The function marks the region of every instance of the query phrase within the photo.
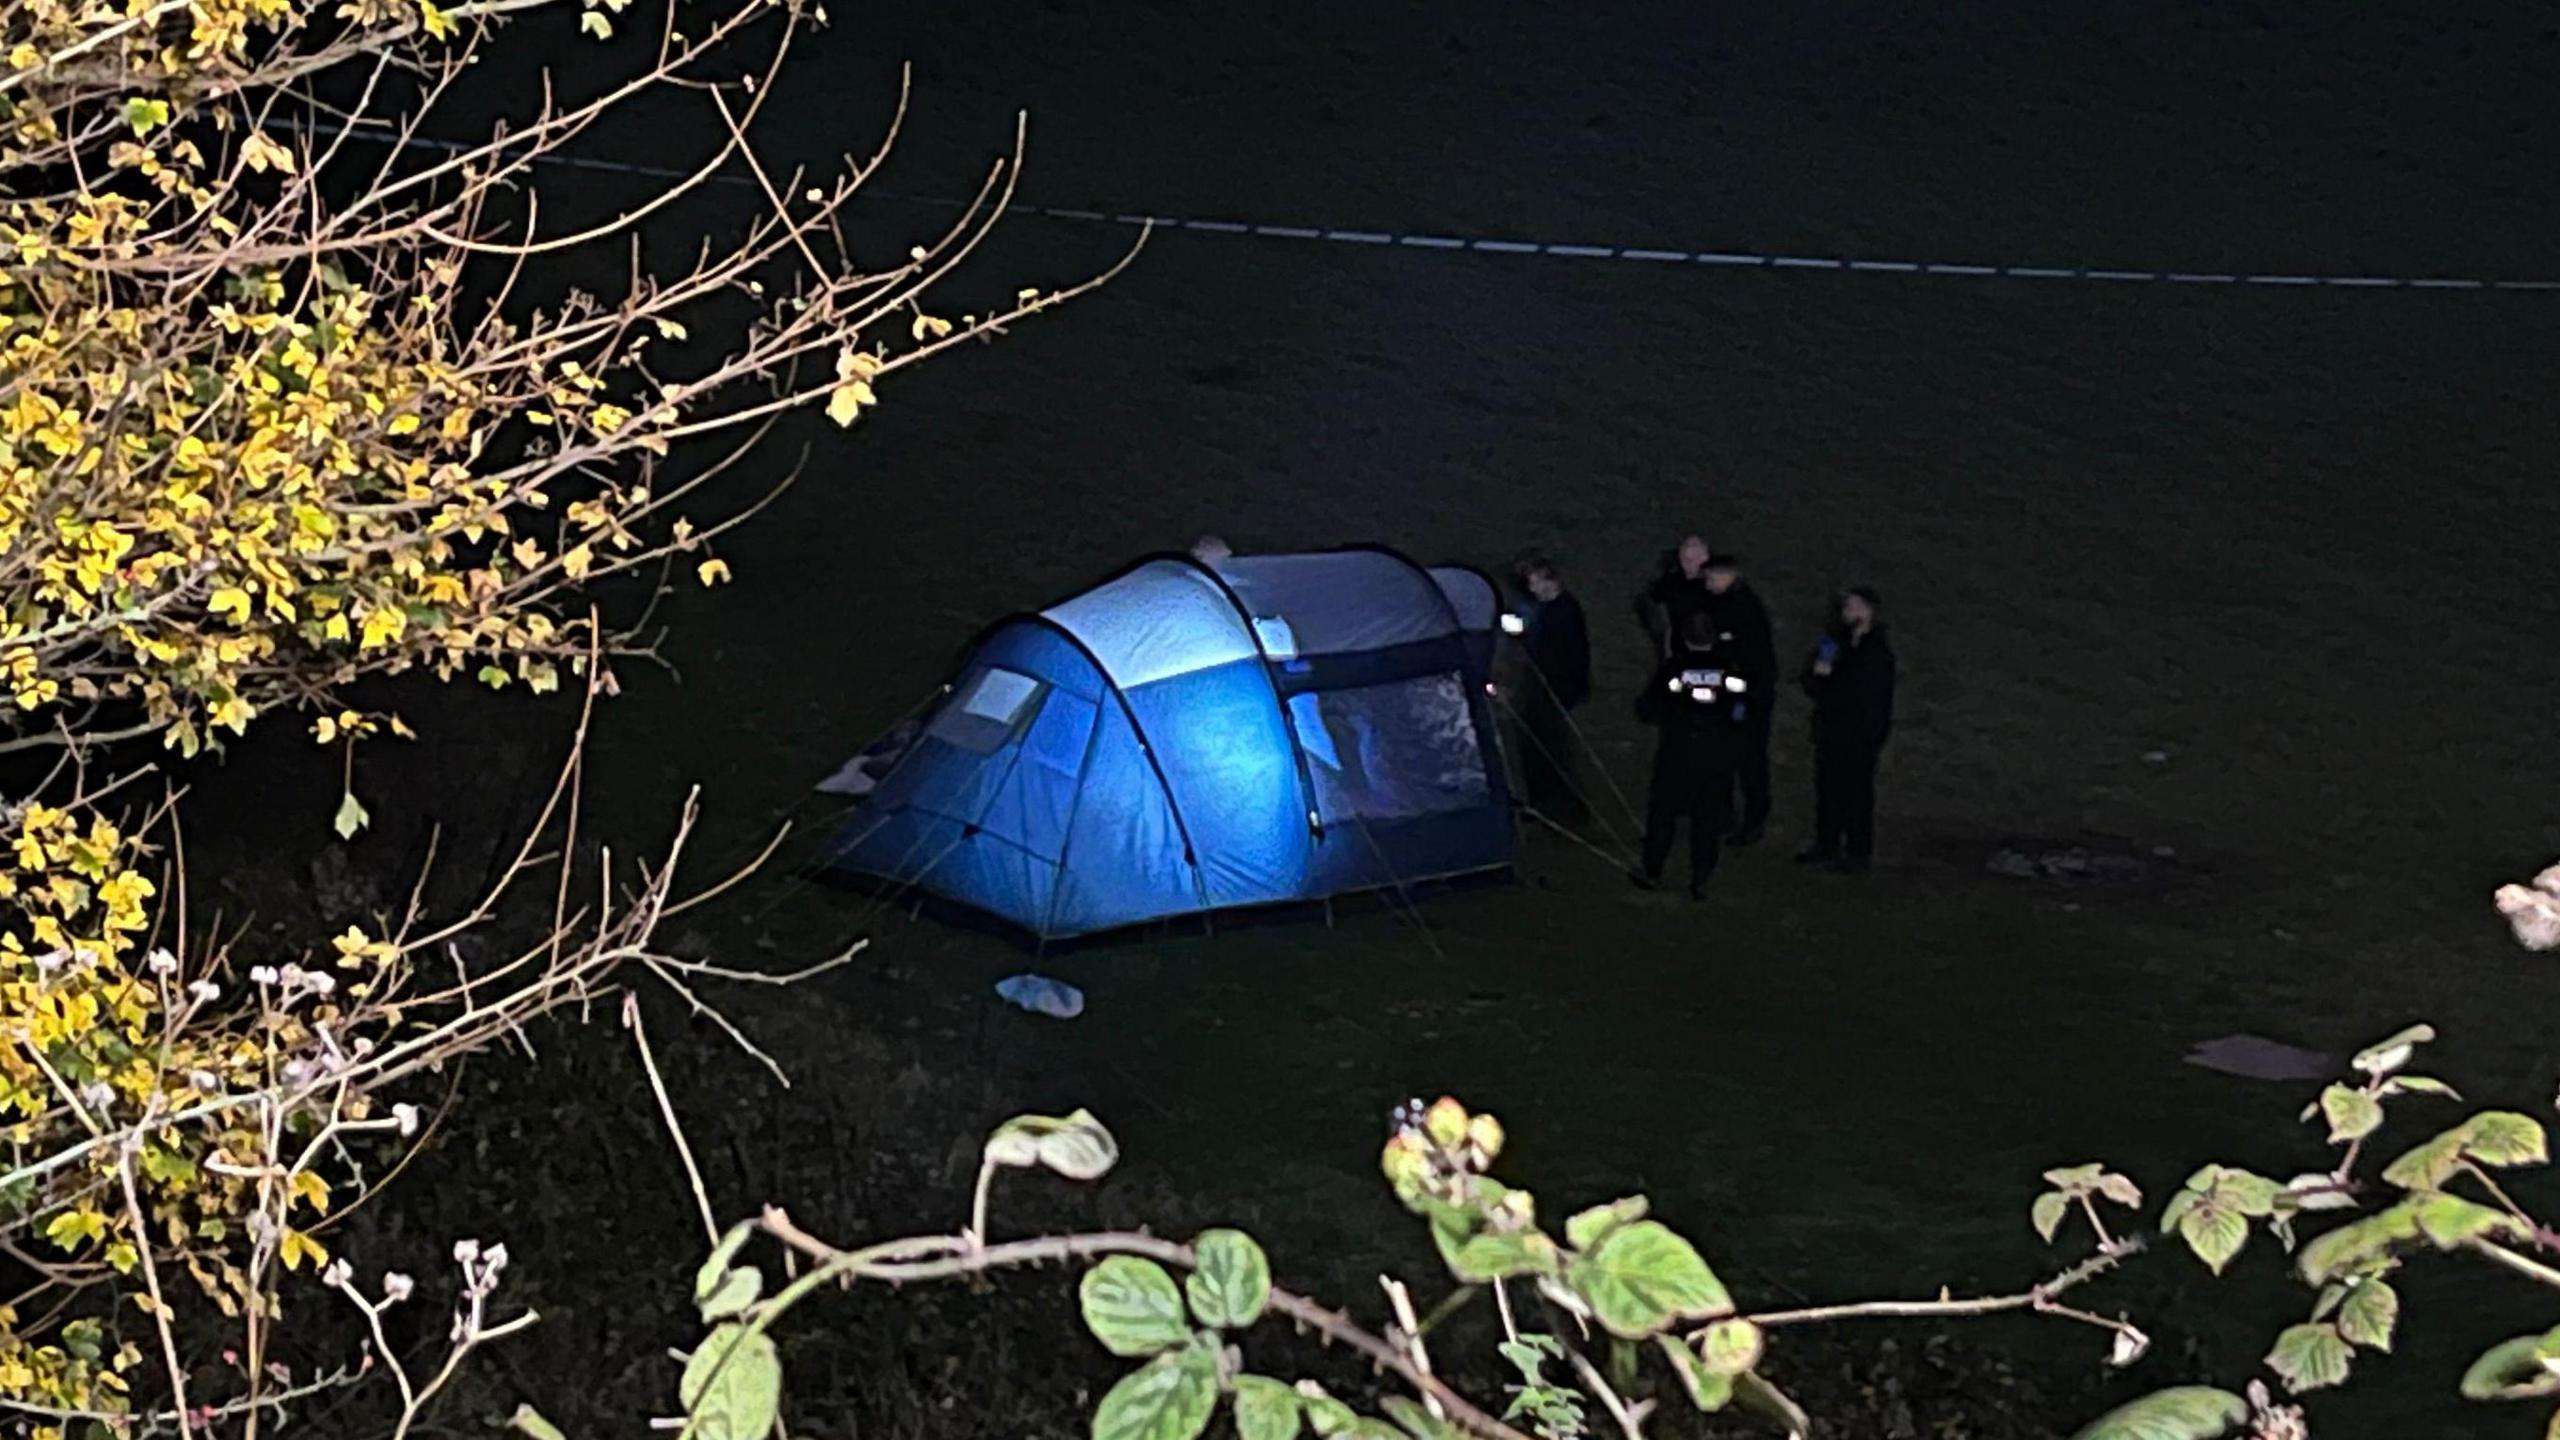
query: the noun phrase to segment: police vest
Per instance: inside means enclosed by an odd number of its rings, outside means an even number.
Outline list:
[[[1748,690],[1747,681],[1741,676],[1721,668],[1701,667],[1682,670],[1669,680],[1667,686],[1669,693],[1690,703],[1708,707],[1727,700],[1737,700]]]

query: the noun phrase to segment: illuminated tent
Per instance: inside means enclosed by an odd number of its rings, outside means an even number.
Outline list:
[[[1153,557],[1050,609],[1001,621],[982,635],[920,734],[838,833],[830,868],[972,905],[1043,939],[1097,932],[1170,916],[1325,897],[1508,868],[1514,837],[1487,689],[1498,603],[1492,584],[1472,569],[1424,567],[1382,548],[1199,561],[1186,556]]]

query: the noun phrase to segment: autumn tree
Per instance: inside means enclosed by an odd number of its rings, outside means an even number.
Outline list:
[[[1011,196],[1020,138],[954,220],[883,264],[860,261],[846,214],[895,138],[837,175],[772,174],[747,138],[809,14],[797,3],[747,5],[685,35],[670,10],[654,38],[628,37],[602,53],[643,50],[627,77],[574,104],[543,99],[479,145],[420,148],[500,23],[566,7],[566,0],[480,0],[446,9],[426,0],[8,0],[0,84],[0,417],[0,666],[9,681],[10,748],[158,734],[187,754],[278,708],[310,711],[331,732],[348,681],[405,669],[549,691],[599,645],[574,594],[600,577],[682,558],[704,585],[723,579],[716,528],[696,529],[681,511],[707,484],[776,466],[754,446],[777,415],[809,403],[852,425],[890,375],[1077,293],[1024,290],[1000,313],[941,317],[927,296],[983,239]],[[707,138],[681,180],[604,223],[572,227],[544,221],[549,157],[642,95],[690,97]],[[664,256],[641,245],[641,228],[722,177],[752,179],[759,202],[723,242]],[[601,254],[627,275],[621,289],[529,308],[512,296],[580,251]],[[627,0],[585,0],[581,29],[611,37]],[[729,75],[739,38],[760,25],[757,69]]]
[[[1002,216],[1018,170],[1020,132],[951,222],[888,247],[849,236],[849,212],[897,134],[833,174],[772,171],[748,139],[813,11],[792,0],[642,25],[623,0],[0,0],[0,672],[0,752],[61,751],[0,799],[0,1165],[0,1424],[11,1433],[257,1433],[315,1390],[389,1371],[406,1430],[467,1352],[523,1320],[500,1315],[504,1250],[465,1246],[450,1276],[357,1280],[329,1255],[328,1226],[415,1146],[442,1067],[549,1011],[592,1005],[633,968],[682,990],[716,973],[654,947],[656,925],[680,908],[673,855],[540,885],[542,923],[466,970],[455,943],[489,927],[504,895],[545,864],[570,865],[574,786],[558,790],[492,894],[450,916],[409,907],[294,953],[255,953],[208,940],[189,916],[170,818],[134,776],[154,737],[183,757],[285,710],[330,742],[405,726],[349,706],[351,681],[399,671],[598,698],[630,642],[596,619],[586,591],[618,571],[718,583],[722,528],[684,514],[716,485],[769,489],[790,471],[757,446],[779,416],[806,405],[851,426],[897,372],[1067,299],[1096,281],[946,317],[928,299]],[[646,96],[695,105],[701,143],[678,180],[598,224],[554,224],[558,153]],[[451,115],[505,24],[576,27],[620,76],[562,102],[549,89],[468,99],[504,124],[454,144]],[[413,1375],[381,1343],[383,1313],[433,1284],[456,1316],[444,1367]],[[280,1376],[268,1366],[276,1329],[317,1303],[348,1338],[346,1372]],[[750,205],[676,207],[741,180]],[[601,294],[560,280],[600,270],[624,277]]]

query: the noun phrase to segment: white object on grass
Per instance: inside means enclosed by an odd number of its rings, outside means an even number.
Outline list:
[[[998,982],[994,988],[1001,998],[1025,1011],[1061,1019],[1074,1019],[1084,1011],[1084,995],[1076,987],[1045,977],[1027,973],[1013,976]]]

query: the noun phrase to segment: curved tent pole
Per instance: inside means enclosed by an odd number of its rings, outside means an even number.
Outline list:
[[[1273,701],[1291,741],[1295,772],[1310,833],[1321,839],[1325,829],[1316,809],[1314,784],[1296,719],[1271,672],[1273,661],[1248,606],[1232,586],[1210,566],[1188,554],[1155,557],[1186,565],[1207,579],[1228,602],[1253,643]]]
[[[1088,646],[1063,625],[1040,613],[1012,617],[1007,623],[1020,622],[1039,626],[1053,633],[1077,650],[1103,681],[1106,690],[1118,704],[1157,779],[1183,842],[1185,862],[1190,869],[1202,914],[1206,915],[1211,909],[1201,871],[1199,853],[1177,797],[1143,725],[1119,684]]]

